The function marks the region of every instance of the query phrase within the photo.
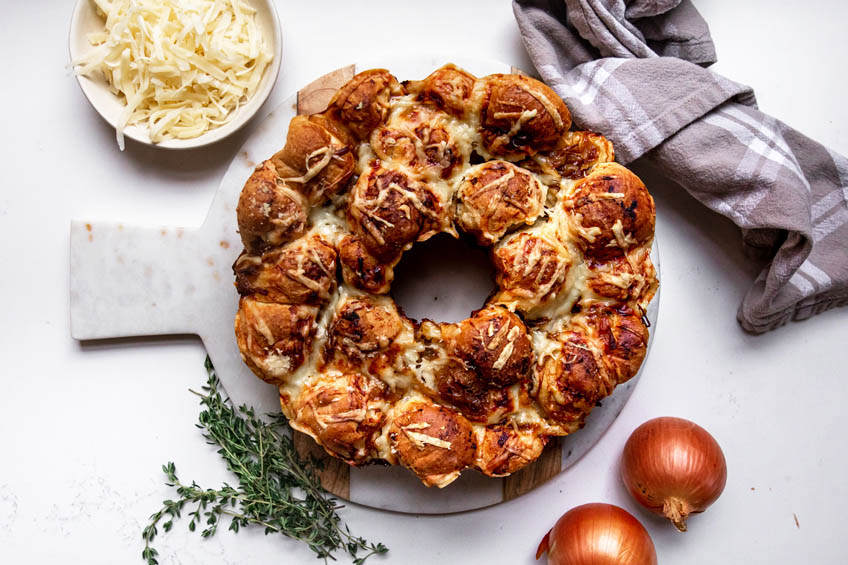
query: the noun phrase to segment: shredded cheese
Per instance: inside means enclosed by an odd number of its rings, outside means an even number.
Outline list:
[[[405,430],[416,430],[425,429],[430,427],[430,424],[425,422],[417,422],[419,423],[414,423],[407,425],[402,428]]]
[[[404,433],[409,437],[418,449],[422,449],[427,445],[432,445],[444,449],[450,449],[452,443],[426,434],[410,431],[407,428],[403,428]]]
[[[273,56],[255,21],[255,10],[242,0],[92,0],[105,21],[104,30],[89,34],[88,39],[94,50],[72,63],[77,74],[91,78],[103,76],[112,92],[123,99],[125,106],[115,125],[119,149],[124,150],[124,129],[128,126],[146,124],[151,142],[158,143],[166,140],[195,138],[232,120],[237,110],[256,92],[263,73]]]

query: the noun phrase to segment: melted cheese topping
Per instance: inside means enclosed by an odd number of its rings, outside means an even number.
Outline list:
[[[303,388],[303,381],[308,377],[321,374],[319,367],[321,360],[321,352],[326,344],[330,325],[338,302],[348,295],[347,288],[339,287],[331,296],[328,304],[322,309],[316,322],[316,331],[306,359],[303,364],[287,377],[284,383],[279,387],[281,394],[285,393],[294,402],[298,399]]]
[[[321,172],[330,162],[333,156],[333,148],[331,144],[317,149],[305,157],[305,167],[306,171],[302,176],[292,177],[286,177],[279,179],[282,181],[293,182],[303,184],[307,183]],[[319,160],[314,161],[315,157]]]
[[[555,181],[552,171],[548,176],[529,173],[541,187],[542,197],[538,210],[530,210],[527,225],[504,236],[496,245],[505,246],[524,233],[543,240],[548,252],[538,245],[513,261],[518,274],[526,279],[538,270],[533,291],[521,288],[495,295],[493,301],[524,315],[537,368],[548,360],[563,355],[563,331],[580,332],[587,337],[587,347],[599,358],[603,353],[584,315],[574,313],[594,303],[616,303],[594,292],[588,283],[594,278],[626,290],[635,283],[644,289],[653,273],[647,254],[650,246],[636,247],[631,234],[625,234],[620,221],[613,228],[615,244],[623,249],[633,272],[619,272],[608,266],[594,271],[585,260],[578,237],[591,242],[601,233],[600,228],[582,228],[580,215],[573,212],[573,200],[578,181],[565,178]],[[369,142],[358,144],[355,172],[363,183],[375,167],[397,170],[433,193],[441,204],[437,213],[426,206],[417,191],[392,182],[372,198],[353,200],[353,191],[364,187],[354,186],[330,203],[309,211],[310,232],[335,246],[350,229],[345,212],[348,206],[370,220],[361,223],[378,241],[384,241],[377,225],[390,229],[394,226],[376,213],[393,191],[402,197],[401,213],[411,218],[414,210],[438,226],[435,230],[419,236],[419,241],[440,230],[457,235],[451,223],[451,210],[457,210],[456,196],[462,189],[464,179],[484,165],[469,167],[472,151],[491,161],[482,145],[479,130],[479,112],[469,112],[463,119],[428,108],[412,117],[416,99],[411,95],[393,98],[385,127],[393,132],[381,138],[372,133],[372,141],[385,143],[391,156],[391,139],[409,138],[418,163],[428,163],[425,150],[434,149],[420,140],[415,128],[444,128],[461,154],[460,164],[444,179],[436,166],[413,166],[402,158],[380,160]],[[369,402],[369,409],[380,411],[386,416],[368,457],[398,463],[389,430],[394,420],[416,403],[439,401],[437,377],[455,359],[447,351],[447,327],[424,319],[418,327],[404,317],[400,331],[386,348],[369,354],[352,369],[348,359],[327,346],[330,325],[347,300],[366,296],[377,305],[395,312],[393,300],[387,295],[373,296],[349,286],[341,279],[318,316],[316,333],[306,362],[289,376],[280,391],[288,397],[287,416],[304,387],[319,386],[323,375],[336,375],[353,370],[382,381],[390,395]],[[580,422],[561,424],[547,420],[544,411],[532,397],[540,384],[534,380],[506,388],[511,403],[492,411],[484,422],[470,422],[476,436],[482,438],[488,424],[505,424],[532,440],[539,434],[565,435],[579,428]],[[488,351],[500,351],[492,366],[497,371],[506,368],[522,328],[506,324],[497,329],[489,325],[487,334],[478,336]],[[449,450],[452,443],[430,435],[430,423],[413,423],[400,430],[418,449],[433,447]],[[327,153],[314,152],[305,162],[307,173],[291,182],[309,182],[328,162]],[[464,198],[485,191],[497,192],[517,173],[511,167],[507,174],[484,186],[472,187]],[[366,415],[361,409],[317,419],[319,426],[338,421],[361,421]],[[427,483],[443,487],[460,475],[459,471],[425,478]],[[536,115],[535,110],[516,113],[511,136]],[[472,106],[478,109],[486,91],[479,80],[472,91]],[[560,117],[550,100],[537,98],[557,121]],[[468,219],[479,220],[487,210],[470,212]],[[624,196],[619,193],[608,193],[599,197],[615,199]],[[554,285],[564,280],[562,290],[554,293]],[[445,144],[435,148],[438,155],[444,155]],[[558,390],[552,396],[568,401]],[[528,396],[525,386],[534,387]]]
[[[407,437],[415,444],[418,449],[423,449],[426,445],[430,445],[445,449],[450,449],[452,443],[420,432],[410,431],[413,427],[422,425],[429,428],[429,424],[413,424],[408,426],[403,427],[402,430]]]
[[[513,124],[511,128],[506,135],[507,137],[511,137],[519,133],[524,124],[536,116],[538,112],[535,110],[523,110]],[[496,113],[492,116],[496,119],[500,119],[506,117],[514,117],[516,113]]]
[[[104,30],[89,34],[88,39],[93,48],[88,54],[72,62],[77,74],[89,77],[103,76],[113,93],[121,97],[125,106],[116,123],[116,135],[119,148],[124,149],[123,132],[126,126],[146,124],[151,142],[157,143],[170,139],[194,138],[233,119],[236,110],[256,92],[263,74],[273,56],[255,21],[255,10],[242,0],[223,1],[217,0],[93,0],[99,13],[104,19]]]

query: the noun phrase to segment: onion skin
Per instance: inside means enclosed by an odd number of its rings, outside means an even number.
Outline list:
[[[657,557],[653,543],[648,533],[639,521],[624,509],[614,505],[599,503],[592,503],[576,507],[566,512],[543,538],[536,553],[536,559],[540,558],[544,553],[548,552],[548,565],[657,565]]]
[[[645,422],[632,433],[625,446],[621,462],[621,474],[623,482],[636,501],[653,513],[667,517],[681,533],[687,529],[686,520],[690,514],[702,512],[719,498],[726,485],[727,473],[725,457],[716,440],[704,429],[688,420],[670,417],[662,417]]]

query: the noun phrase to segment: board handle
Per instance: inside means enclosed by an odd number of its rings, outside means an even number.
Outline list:
[[[219,277],[223,274],[213,260],[197,254],[201,247],[197,228],[147,227],[128,226],[117,223],[72,221],[70,233],[70,316],[72,337],[79,340],[188,333],[199,333],[196,321],[198,304],[206,304],[203,296],[198,296],[207,285],[199,285],[197,279],[201,276]]]

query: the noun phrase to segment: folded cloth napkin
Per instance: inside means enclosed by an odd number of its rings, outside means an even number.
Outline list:
[[[792,319],[801,320],[833,307],[848,305],[848,160],[757,109],[753,91],[704,68],[715,61],[715,51],[706,23],[689,0],[515,0],[513,6],[525,47],[542,78],[565,100],[578,126],[602,133],[614,143],[617,160],[625,164],[643,156],[705,205],[728,217],[742,229],[744,247],[750,254],[771,260],[743,299],[736,318],[747,331],[761,333],[775,328]]]

